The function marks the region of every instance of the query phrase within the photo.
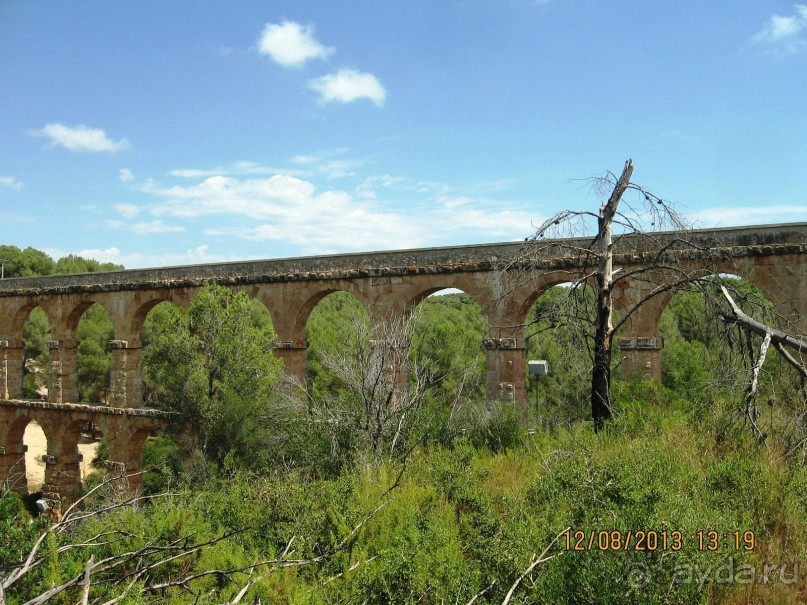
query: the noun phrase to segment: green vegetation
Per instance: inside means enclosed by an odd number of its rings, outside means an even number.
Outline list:
[[[664,387],[626,384],[617,393],[624,413],[597,437],[586,424],[533,435],[516,448],[494,453],[460,439],[449,447],[436,445],[415,451],[389,503],[363,525],[346,546],[319,563],[282,568],[270,565],[257,569],[249,596],[265,603],[372,603],[467,602],[477,593],[492,586],[476,603],[500,603],[512,584],[563,529],[619,531],[623,538],[639,529],[668,533],[668,548],[641,552],[588,550],[567,552],[564,537],[547,554],[560,555],[541,565],[518,588],[512,602],[591,603],[797,603],[803,596],[803,585],[791,583],[793,571],[807,557],[807,470],[801,465],[786,465],[744,441],[727,450],[696,422],[685,403]],[[111,513],[52,538],[50,566],[7,593],[12,604],[42,587],[80,573],[91,551],[97,560],[150,543],[166,546],[185,537],[185,549],[236,531],[238,535],[151,573],[151,581],[167,581],[178,574],[247,566],[257,561],[279,558],[293,537],[287,558],[304,561],[329,553],[378,505],[380,496],[397,479],[401,464],[389,460],[379,465],[359,465],[327,480],[279,470],[257,474],[235,469],[202,483],[181,475],[171,497],[155,499],[148,506]],[[225,577],[209,576],[192,583],[193,595],[179,587],[148,593],[135,602],[222,602],[233,597],[250,578],[247,572]],[[0,522],[0,534],[17,537],[5,560],[14,561],[36,535],[23,511],[15,509]],[[129,536],[101,547],[56,554],[58,548],[122,526]],[[700,550],[699,530],[721,532],[717,551]],[[754,531],[755,550],[735,549],[734,531]],[[90,595],[101,602],[119,594],[123,587],[98,584]],[[681,531],[682,548],[672,550],[675,531]],[[61,602],[74,603],[79,592],[73,592]],[[766,565],[771,569],[767,583],[761,580]],[[758,576],[753,584],[746,579],[752,571]]]
[[[151,399],[174,413],[169,431],[184,442],[184,449],[192,458],[197,451],[205,459],[219,465],[229,458],[229,464],[254,469],[265,467],[274,440],[272,418],[273,387],[278,380],[281,363],[273,354],[275,336],[268,313],[258,302],[242,293],[235,294],[221,286],[206,286],[199,294],[186,312],[166,304],[159,312],[150,314],[145,330],[148,345],[144,363],[145,376],[151,387]]]
[[[83,574],[85,563],[136,552],[121,565],[94,576],[89,601],[103,603],[128,591],[121,603],[229,603],[249,583],[244,602],[285,603],[501,603],[515,584],[510,603],[609,604],[632,603],[682,604],[807,603],[802,565],[807,557],[807,469],[801,460],[805,430],[802,385],[775,354],[765,363],[761,423],[769,435],[764,446],[756,440],[741,411],[751,357],[747,344],[716,320],[702,293],[683,292],[671,302],[661,321],[665,341],[663,383],[614,380],[615,416],[598,435],[592,432],[588,394],[591,365],[580,334],[563,316],[561,288],[550,289],[532,308],[528,356],[550,360],[551,374],[529,383],[531,432],[525,431],[514,408],[484,402],[485,359],[479,348],[487,328],[478,306],[464,293],[425,299],[411,321],[390,332],[349,294],[336,293],[321,300],[308,321],[309,365],[307,396],[280,385],[280,366],[272,353],[275,337],[268,314],[256,300],[210,285],[184,310],[165,302],[152,310],[143,329],[148,403],[176,412],[169,430],[147,441],[143,460],[150,468],[143,485],[153,498],[143,505],[118,507],[48,535],[42,545],[43,563],[6,591],[6,602],[16,604]],[[47,526],[41,517],[33,522],[16,495],[2,494],[0,506],[0,578],[12,571]],[[381,356],[392,350],[407,350],[409,396],[368,398],[364,377]],[[101,343],[110,336],[101,310],[90,308],[81,342]],[[748,283],[733,285],[762,320],[770,306]],[[31,313],[30,356],[34,358],[48,337],[40,317]],[[80,585],[50,599],[57,604],[81,601]],[[98,493],[87,503],[90,508],[113,502],[115,497]],[[524,575],[541,553],[549,558]],[[384,423],[373,425],[374,416],[391,412]]]
[[[47,384],[46,378],[49,364],[49,356],[48,343],[51,339],[51,329],[46,313],[39,307],[35,307],[31,312],[23,328],[24,362],[23,397],[33,399],[39,397],[39,390]]]
[[[4,259],[4,278],[38,276],[42,275],[97,272],[123,269],[123,266],[112,263],[104,263],[91,259],[87,259],[72,254],[55,261],[49,256],[45,252],[29,247],[22,250],[15,246],[0,245],[0,258]]]
[[[114,337],[114,329],[111,319],[103,306],[96,304],[89,308],[85,313],[79,323],[76,332],[78,346],[76,355],[79,385],[79,393],[81,402],[101,402],[106,401],[109,384],[111,362],[109,352],[109,343]]]

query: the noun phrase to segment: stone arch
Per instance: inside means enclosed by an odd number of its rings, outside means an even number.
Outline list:
[[[557,274],[556,273],[541,276],[530,288],[524,288],[524,292],[516,301],[517,316],[515,318],[517,325],[523,326],[528,323],[529,314],[536,302],[553,287],[561,285],[574,283],[573,276]]]
[[[19,306],[13,316],[10,329],[12,338],[22,339],[23,328],[31,313],[34,309],[38,307],[44,312],[48,319],[49,324],[53,327],[55,318],[52,310],[45,300],[39,300],[35,298],[26,298],[21,306]]]
[[[143,339],[143,330],[148,319],[149,314],[156,308],[167,303],[179,309],[183,308],[168,297],[161,297],[151,299],[138,307],[136,311],[132,316],[130,324],[130,336],[142,345],[146,344]]]
[[[113,316],[113,321],[116,326],[116,336],[133,343],[137,343],[148,315],[155,307],[164,302],[169,302],[180,308],[187,308],[191,302],[198,289],[181,288],[155,291],[136,292],[132,300],[125,300],[123,306],[125,311],[119,316]]]
[[[100,303],[95,303],[85,309],[79,318],[72,333],[73,338],[69,341],[75,349],[76,379],[78,390],[78,402],[103,403],[107,404],[111,401],[112,383],[112,366],[113,352],[110,344],[116,341],[116,326],[106,307]],[[70,347],[69,343],[59,343],[60,346]]]
[[[550,426],[576,419],[584,419],[590,416],[590,374],[591,366],[584,339],[578,328],[578,324],[565,321],[565,303],[569,302],[570,290],[575,281],[567,277],[566,279],[552,279],[530,294],[527,300],[529,306],[523,320],[523,332],[526,350],[525,363],[525,387],[527,402],[537,423]],[[529,361],[543,361],[547,363],[534,366],[535,374],[530,372]],[[588,292],[580,292],[587,297]]]
[[[66,313],[64,317],[63,323],[60,327],[64,330],[64,336],[71,337],[75,334],[79,324],[88,310],[96,304],[104,308],[104,310],[109,316],[109,310],[103,300],[85,299],[77,301],[66,308]]]
[[[33,301],[22,308],[20,312],[26,314],[21,318],[20,337],[16,347],[12,346],[7,352],[11,354],[7,362],[9,389],[10,394],[15,393],[17,398],[40,399],[39,390],[48,386],[49,366],[49,344],[52,339],[53,329],[53,323],[51,317],[43,306]],[[47,330],[43,333],[37,333],[35,313],[40,315],[47,323]],[[33,353],[38,350],[39,354],[29,358],[25,350]],[[44,341],[36,342],[39,337],[44,338]],[[28,329],[30,338],[25,337]],[[37,361],[34,357],[41,357]]]
[[[426,387],[447,396],[452,396],[460,391],[444,391],[442,384],[461,386],[463,396],[484,395],[486,390],[486,351],[482,345],[488,336],[489,327],[485,310],[475,296],[459,288],[446,288],[432,287],[418,293],[410,305],[414,320],[410,327],[409,334],[413,347],[408,354],[410,373],[415,371],[415,377],[428,380]],[[447,318],[450,324],[434,323],[441,318]],[[430,368],[429,372],[421,373],[423,368]],[[436,371],[434,377],[430,376],[431,371]]]
[[[346,288],[336,286],[318,289],[312,293],[310,293],[298,307],[293,326],[293,330],[291,335],[293,340],[304,340],[305,329],[313,309],[326,297],[337,292],[346,292],[355,298],[369,314],[372,308],[372,304],[366,296],[361,296],[352,288]]]
[[[0,459],[0,480],[5,481],[8,489],[23,495],[28,494],[30,489],[27,478],[29,460],[28,447],[25,443],[25,435],[27,427],[36,420],[27,414],[15,418],[10,424],[0,445],[1,452]],[[49,440],[46,433],[41,429],[45,435],[46,444]]]
[[[337,353],[332,349],[336,340],[341,345],[339,353],[348,349],[348,342],[355,342],[356,337],[365,333],[364,327],[370,330],[374,322],[369,309],[352,292],[334,289],[329,291],[321,291],[308,299],[309,308],[306,313],[307,320],[303,334],[304,349],[298,349],[300,357],[304,359],[304,367],[297,367],[297,379],[305,378],[306,382],[316,381],[320,376],[316,371],[319,366],[310,363],[318,354],[326,352]],[[339,308],[330,310],[337,315],[337,321],[324,322],[325,306],[336,304]],[[352,318],[357,316],[360,322],[366,320],[366,324],[339,321],[343,318]],[[313,339],[310,331],[318,321],[321,331],[315,332]],[[351,310],[357,311],[358,316],[352,315]],[[319,339],[321,333],[325,338]],[[367,340],[373,340],[371,335]],[[327,370],[324,375],[328,375]]]
[[[61,502],[70,503],[75,502],[82,494],[80,459],[78,448],[78,443],[81,426],[86,425],[88,418],[78,418],[73,417],[66,419],[60,415],[49,418],[44,418],[43,428],[48,436],[48,448],[45,472],[45,484],[42,496],[57,503]]]
[[[71,419],[62,437],[64,441],[61,450],[61,458],[74,458],[78,471],[76,478],[80,486],[94,470],[86,470],[97,454],[97,450],[102,440],[107,440],[114,432],[110,430],[109,416],[90,414],[74,414]]]
[[[176,304],[167,296],[157,296],[140,303],[127,318],[126,323],[126,332],[121,333],[138,340],[142,345],[142,330],[149,314],[155,307],[165,302],[170,302]]]
[[[133,492],[139,490],[143,482],[143,471],[148,470],[143,468],[143,452],[146,442],[155,430],[154,426],[147,427],[134,420],[124,439],[120,437],[109,441],[110,468],[115,472],[126,474],[129,490]]]
[[[24,443],[26,459],[26,478],[27,490],[29,494],[37,492],[44,488],[46,478],[43,471],[40,484],[32,476],[39,467],[45,470],[46,466],[42,457],[47,454],[50,442],[49,436],[44,427],[35,418],[31,418],[25,427],[24,439]]]
[[[231,291],[238,293],[240,292],[245,294],[261,303],[267,313],[273,328],[275,327],[275,315],[278,311],[278,305],[272,296],[271,292],[258,285],[252,285],[250,286],[239,286],[231,287]]]
[[[144,347],[143,328],[150,312],[161,303],[168,302],[180,308],[188,306],[196,289],[184,288],[137,292],[130,298],[125,298],[117,305],[121,310],[111,317],[115,326],[115,339],[110,342],[111,355],[110,404],[118,407],[133,408],[142,406],[144,393],[143,363]]]
[[[133,333],[134,340],[121,343],[120,354],[127,354],[125,361],[121,360],[119,373],[128,370],[133,375],[126,375],[121,385],[124,390],[124,397],[125,407],[138,407],[149,400],[150,386],[146,379],[143,363],[150,344],[146,326],[149,316],[156,309],[166,306],[171,306],[181,311],[183,307],[168,297],[154,297],[138,307],[139,318],[131,324],[138,327],[138,331]]]
[[[403,294],[405,298],[405,309],[411,309],[415,307],[427,298],[444,290],[458,290],[470,297],[479,307],[484,312],[484,304],[488,303],[490,298],[489,293],[479,288],[477,284],[467,279],[451,279],[464,277],[460,275],[442,280],[430,280],[430,284],[420,284],[416,283],[405,290]]]
[[[622,358],[621,373],[627,376],[640,376],[646,379],[661,380],[661,371],[663,360],[663,344],[659,331],[662,316],[676,294],[675,290],[669,290],[651,298],[635,311],[622,327],[617,343]],[[735,276],[753,284],[761,290],[765,296],[780,308],[776,294],[776,289],[764,280],[765,271],[759,271],[752,259],[729,259],[716,262],[690,262],[688,268],[689,274],[693,280],[723,275]],[[615,309],[625,312],[650,292],[654,286],[637,280],[622,282],[622,288],[615,293]]]

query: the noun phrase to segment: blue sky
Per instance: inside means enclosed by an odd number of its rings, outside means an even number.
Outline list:
[[[0,243],[40,248],[57,257],[71,252],[135,267],[515,240],[531,234],[533,225],[565,208],[596,208],[599,201],[579,179],[620,169],[629,156],[635,163],[634,179],[706,226],[807,221],[807,5],[764,0],[433,0],[174,2],[139,0],[135,2],[0,2]]]

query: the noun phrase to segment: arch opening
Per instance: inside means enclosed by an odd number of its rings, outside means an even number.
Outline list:
[[[83,311],[77,323],[75,332],[76,348],[76,367],[79,401],[83,403],[109,403],[112,356],[109,343],[114,339],[115,333],[113,323],[106,309],[101,304],[93,304]]]
[[[409,335],[411,345],[408,358],[410,370],[409,388],[424,391],[429,399],[439,406],[458,406],[472,400],[483,400],[486,389],[486,357],[483,351],[483,343],[488,333],[487,320],[479,303],[466,292],[458,288],[449,287],[422,293],[414,299],[417,303],[413,309]]]
[[[101,480],[105,472],[105,463],[109,456],[109,448],[107,437],[96,422],[91,419],[75,421],[66,431],[63,446],[67,448],[63,453],[69,455],[78,455],[78,467],[80,483],[85,487],[94,485]],[[75,444],[75,451],[70,452],[72,444]]]
[[[143,401],[146,407],[159,407],[163,404],[160,400],[160,384],[162,380],[160,369],[165,363],[171,363],[164,358],[168,351],[162,351],[163,345],[160,340],[171,334],[176,334],[186,329],[187,319],[186,311],[174,303],[166,300],[150,307],[143,317],[143,322],[139,334],[143,350],[143,354],[138,369],[143,381]]]
[[[25,426],[23,435],[22,442],[26,449],[25,454],[25,478],[28,494],[33,494],[41,492],[45,483],[45,473],[46,465],[43,458],[48,452],[48,439],[43,429],[36,420],[31,419]]]
[[[709,385],[728,392],[747,382],[748,364],[752,361],[755,346],[735,327],[720,319],[730,313],[730,308],[720,289],[724,285],[738,306],[751,317],[775,329],[781,327],[775,304],[762,289],[753,282],[734,274],[722,273],[702,278],[699,285],[677,291],[659,310],[655,319],[664,347],[661,363],[663,384],[686,397],[694,395]],[[767,370],[781,365],[777,352],[772,350],[768,353]]]
[[[317,300],[308,315],[305,325],[306,360],[305,379],[308,388],[315,398],[322,400],[332,397],[346,397],[349,382],[355,379],[362,353],[373,338],[373,323],[368,311],[354,295],[345,291],[332,291],[326,293]]]
[[[143,366],[147,406],[172,411],[166,433],[176,440],[189,464],[224,463],[226,459],[237,460],[250,467],[258,467],[271,453],[267,444],[275,427],[266,421],[270,413],[275,386],[280,376],[280,361],[273,356],[275,337],[269,312],[260,301],[242,292],[234,292],[221,286],[203,287],[186,311],[167,301],[156,305],[148,315],[140,335],[144,345]]]
[[[530,422],[541,426],[552,427],[563,425],[590,418],[591,358],[590,346],[596,316],[594,291],[585,284],[566,282],[553,285],[535,294],[525,318],[524,336],[527,349],[527,396],[531,418]]]
[[[23,359],[21,368],[8,369],[22,375],[22,398],[32,400],[47,400],[49,382],[50,364],[48,343],[52,340],[52,331],[48,316],[41,307],[37,306],[30,310],[22,329]]]
[[[800,359],[797,351],[771,344],[766,350],[764,336],[754,331],[743,329],[740,322],[733,322],[734,311],[719,286],[724,286],[743,314],[771,329],[788,333],[794,330],[776,303],[756,283],[733,274],[723,273],[705,277],[698,288],[690,288],[676,293],[660,315],[658,329],[664,340],[661,377],[664,385],[679,396],[683,405],[692,407],[720,440],[727,439],[738,442],[748,438],[791,455],[802,452],[807,439],[807,425],[802,421],[807,397],[803,376],[804,358]]]

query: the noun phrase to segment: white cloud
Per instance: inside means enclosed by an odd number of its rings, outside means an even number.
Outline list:
[[[147,207],[149,213],[160,219],[171,217],[176,224],[207,220],[206,236],[244,239],[250,241],[273,241],[290,245],[308,255],[350,251],[396,249],[481,241],[507,240],[530,234],[532,217],[525,211],[488,200],[434,192],[436,185],[421,194],[413,192],[418,185],[387,175],[366,179],[355,196],[346,190],[330,189],[321,190],[312,182],[285,174],[276,174],[269,178],[239,178],[221,175],[205,178],[195,184],[166,187],[154,186],[148,193],[157,199]],[[159,220],[121,228],[159,231],[164,224]]]
[[[131,147],[126,139],[116,141],[110,140],[102,129],[92,128],[82,125],[71,127],[57,123],[49,123],[44,128],[29,132],[33,136],[49,139],[49,146],[61,146],[71,151],[106,152],[116,152]]]
[[[209,245],[200,245],[182,253],[162,254],[140,253],[125,253],[115,246],[103,249],[94,248],[70,252],[50,249],[44,251],[54,258],[60,258],[72,253],[87,258],[95,259],[101,262],[110,262],[122,265],[128,269],[135,268],[173,266],[232,261],[245,259],[216,254],[209,254]]]
[[[138,206],[131,204],[118,204],[113,207],[123,216],[123,217],[130,220],[135,218],[139,214],[140,210]]]
[[[105,222],[109,228],[130,231],[135,234],[140,235],[167,233],[185,232],[185,228],[177,225],[169,225],[160,220],[145,222],[130,223],[117,220],[110,220]]]
[[[194,179],[219,176],[251,176],[284,174],[289,176],[304,177],[310,177],[316,175],[323,175],[330,179],[341,178],[356,175],[355,168],[366,163],[364,159],[334,159],[348,152],[345,148],[320,152],[316,155],[300,155],[292,157],[289,161],[293,168],[286,167],[268,166],[248,161],[241,161],[226,165],[208,169],[186,168],[171,170],[168,175],[188,179]],[[148,185],[145,189],[151,189]]]
[[[275,61],[285,67],[295,67],[303,65],[308,59],[325,59],[334,52],[333,48],[323,46],[315,39],[312,26],[303,26],[293,21],[284,21],[280,24],[267,24],[260,37],[258,43],[259,52],[269,56]]]
[[[334,74],[330,74],[313,80],[309,82],[309,87],[320,94],[320,103],[326,103],[334,101],[348,103],[363,98],[368,98],[379,106],[384,103],[386,96],[386,91],[379,81],[372,74],[359,72],[354,70],[343,69]]]
[[[121,182],[126,183],[130,182],[134,179],[134,175],[132,171],[128,168],[124,168],[119,170],[119,177]]]
[[[148,222],[141,222],[132,224],[131,229],[134,233],[142,235],[143,234],[170,233],[184,232],[186,228],[176,225],[169,225],[160,220]]]
[[[20,191],[24,185],[21,182],[12,177],[8,176],[0,176],[0,188],[10,189],[14,191]]]
[[[276,167],[264,166],[255,162],[243,161],[239,161],[231,164],[210,169],[174,169],[169,172],[169,175],[184,178],[196,178],[227,175],[267,175],[276,174],[279,172],[292,172],[294,171],[282,170]]]
[[[734,226],[758,224],[766,224],[776,222],[793,222],[807,220],[807,205],[775,205],[773,206],[741,207],[718,207],[706,209],[693,214],[692,219],[704,227],[717,226]]]
[[[753,42],[764,43],[780,46],[786,50],[793,52],[805,47],[804,40],[798,36],[807,26],[807,5],[794,5],[794,14],[790,16],[773,15],[766,23],[763,29],[753,36]]]

